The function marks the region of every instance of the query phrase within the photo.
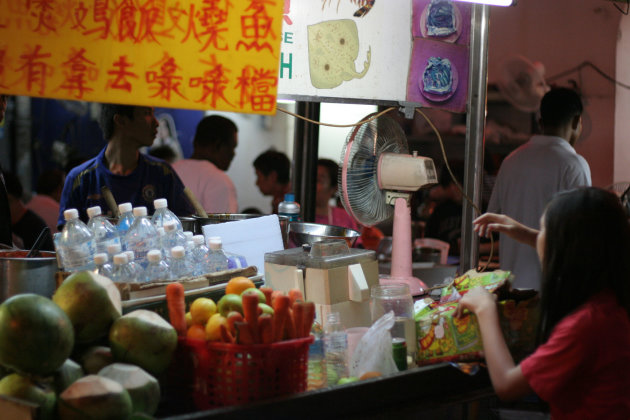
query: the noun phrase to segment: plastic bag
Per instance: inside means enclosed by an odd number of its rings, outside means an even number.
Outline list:
[[[385,375],[398,372],[398,370],[393,359],[392,344],[392,339],[390,331],[394,324],[394,312],[390,311],[377,320],[364,335],[358,343],[354,352],[351,357],[350,366],[350,376],[359,377],[365,373],[375,371]]]

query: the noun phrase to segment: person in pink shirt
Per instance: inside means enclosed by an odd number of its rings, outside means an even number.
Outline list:
[[[552,419],[630,419],[630,224],[617,196],[599,188],[581,188],[557,194],[547,206],[540,221],[540,231],[530,228],[504,215],[487,213],[474,220],[474,228],[483,237],[494,231],[503,233],[518,241],[535,247],[542,267],[541,309],[539,329],[539,347],[519,364],[515,364],[501,331],[495,297],[482,288],[474,289],[460,299],[457,316],[467,309],[476,315],[480,325],[486,361],[494,389],[499,397],[506,400],[515,399],[534,392],[549,405]]]
[[[338,165],[333,161],[329,159],[318,159],[315,222],[317,223],[344,227],[360,231],[360,226],[342,207],[330,205],[331,199],[337,197],[338,184],[337,180],[339,169]]]
[[[53,233],[57,231],[57,224],[59,213],[60,204],[59,204],[65,180],[65,173],[58,169],[53,169],[42,172],[38,178],[36,189],[37,194],[32,196],[25,207],[31,210],[42,218]]]

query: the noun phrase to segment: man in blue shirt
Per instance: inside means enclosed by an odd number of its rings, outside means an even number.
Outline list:
[[[194,209],[184,194],[184,185],[169,164],[159,159],[140,153],[139,149],[144,146],[150,146],[154,141],[157,131],[158,123],[154,116],[153,107],[103,104],[99,123],[108,144],[97,156],[72,169],[67,176],[61,198],[58,223],[60,227],[65,224],[63,213],[66,209],[76,208],[82,220],[87,221],[87,208],[98,205],[106,215],[112,214],[101,192],[102,187],[107,186],[112,193],[116,203],[131,202],[134,207],[146,206],[149,214],[154,212],[153,200],[159,198],[167,198],[169,209],[179,216],[188,216],[194,213]]]

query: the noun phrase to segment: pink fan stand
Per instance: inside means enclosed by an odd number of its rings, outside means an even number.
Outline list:
[[[407,201],[403,198],[397,198],[395,201],[393,231],[392,259],[390,276],[378,279],[380,284],[401,283],[405,283],[409,285],[410,292],[413,297],[422,294],[427,287],[422,281],[412,275],[411,224],[411,216]]]

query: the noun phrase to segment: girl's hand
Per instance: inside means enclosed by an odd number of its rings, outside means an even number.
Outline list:
[[[509,237],[519,242],[535,247],[538,230],[530,228],[505,215],[490,213],[486,213],[473,220],[473,229],[482,237],[489,237],[493,231],[505,234]]]
[[[476,315],[481,311],[488,308],[492,308],[496,311],[496,295],[490,293],[482,287],[476,287],[465,294],[460,300],[457,308],[455,312],[455,317],[462,317],[464,309],[467,309]]]

